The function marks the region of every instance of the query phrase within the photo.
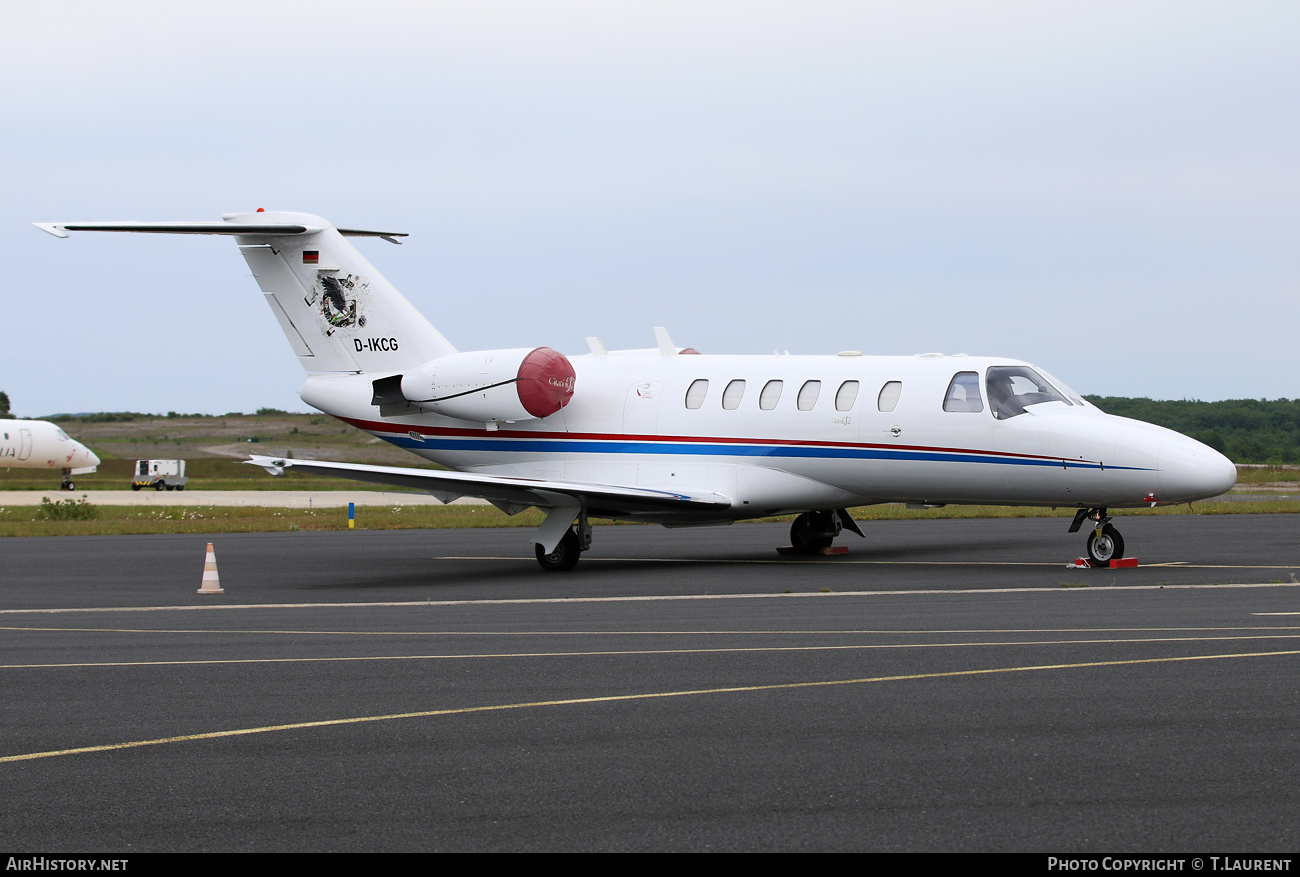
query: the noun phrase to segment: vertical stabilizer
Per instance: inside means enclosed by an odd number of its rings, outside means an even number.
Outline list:
[[[75,231],[234,235],[272,310],[306,371],[317,373],[400,372],[458,351],[344,239],[350,236],[380,237],[397,244],[398,233],[335,228],[315,215],[261,211],[226,215],[221,222],[36,222],[38,228],[62,239]]]
[[[280,213],[227,215],[226,220],[242,227],[261,222],[276,226],[296,223],[309,229],[304,233],[283,236],[240,233],[236,241],[303,368],[312,373],[366,372],[399,372],[457,350],[367,262],[340,232],[315,216]]]

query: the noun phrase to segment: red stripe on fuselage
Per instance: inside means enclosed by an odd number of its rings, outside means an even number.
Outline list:
[[[972,454],[1034,460],[1063,461],[1060,457],[1009,452],[936,446],[923,446],[891,444],[724,437],[551,432],[516,430],[502,430],[489,431],[485,429],[436,427],[378,422],[345,417],[337,418],[366,432],[381,432],[403,435],[413,431],[426,435],[471,438],[612,441],[651,443],[686,443],[764,445],[899,450]]]

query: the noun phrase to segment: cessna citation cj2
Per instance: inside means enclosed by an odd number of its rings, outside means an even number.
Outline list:
[[[875,503],[1023,505],[1078,508],[1069,531],[1088,523],[1087,554],[1102,567],[1123,555],[1123,541],[1107,509],[1187,502],[1219,495],[1235,484],[1236,467],[1213,449],[1168,429],[1105,414],[1043,370],[1010,358],[960,356],[712,356],[678,348],[657,328],[658,348],[608,352],[597,338],[589,339],[590,353],[570,358],[548,347],[459,352],[374,270],[345,238],[378,236],[396,244],[403,234],[334,227],[315,215],[259,212],[225,215],[222,222],[76,222],[36,224],[60,238],[75,230],[232,235],[308,376],[300,394],[307,404],[451,470],[446,471],[259,457],[249,461],[277,475],[291,469],[423,490],[446,502],[461,496],[484,498],[509,515],[536,506],[547,516],[533,537],[537,560],[547,570],[571,570],[592,541],[591,517],[699,527],[794,512],[791,541],[797,552],[820,553],[844,528],[863,535],[846,508]]]

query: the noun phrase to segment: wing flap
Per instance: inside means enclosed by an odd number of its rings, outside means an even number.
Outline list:
[[[316,474],[421,490],[439,497],[452,494],[485,499],[499,508],[520,510],[527,507],[551,509],[572,501],[587,507],[630,514],[651,514],[673,511],[704,515],[721,513],[732,506],[730,498],[712,491],[670,491],[624,486],[536,479],[436,470],[255,456],[244,462],[262,467],[275,476],[291,468]]]

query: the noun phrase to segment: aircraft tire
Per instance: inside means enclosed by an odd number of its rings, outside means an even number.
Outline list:
[[[62,486],[61,489],[69,491],[75,491],[75,484],[71,481],[65,481]]]
[[[545,571],[565,571],[572,570],[577,564],[581,554],[581,550],[577,534],[571,529],[565,533],[553,552],[546,554],[541,544],[535,544],[535,552],[538,563]]]
[[[1102,529],[1102,533],[1099,538],[1095,530],[1089,534],[1087,542],[1087,550],[1089,557],[1097,567],[1109,567],[1111,560],[1123,557],[1124,551],[1124,541],[1118,530],[1107,523]]]
[[[797,516],[791,526],[790,538],[792,547],[800,554],[818,554],[822,549],[830,547],[833,543],[834,536],[825,532],[817,516],[828,513],[805,513]]]

